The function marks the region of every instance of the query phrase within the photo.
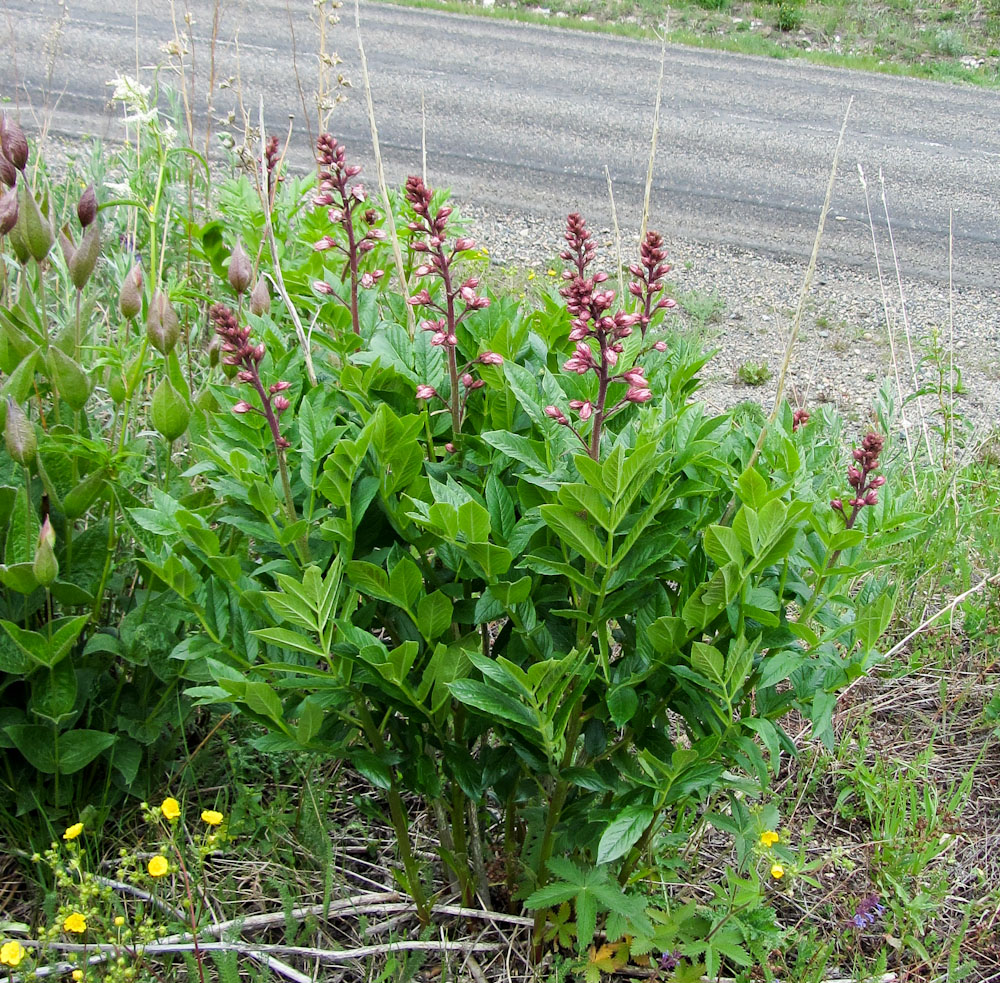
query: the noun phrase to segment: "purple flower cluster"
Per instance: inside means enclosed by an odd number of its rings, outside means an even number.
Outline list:
[[[858,903],[855,915],[850,920],[850,926],[860,930],[874,926],[876,922],[885,912],[885,908],[877,894],[870,894]]]
[[[385,232],[373,226],[379,216],[374,208],[366,207],[367,193],[362,183],[352,181],[361,171],[360,165],[347,165],[345,147],[329,134],[321,134],[317,141],[317,161],[320,166],[318,191],[311,201],[315,207],[326,207],[329,221],[343,229],[345,243],[325,234],[312,246],[317,252],[338,251],[345,257],[345,268],[341,276],[341,281],[350,276],[350,298],[345,300],[327,280],[315,280],[312,287],[320,294],[334,297],[351,311],[353,332],[360,335],[358,307],[358,288],[371,289],[383,278],[384,272],[380,268],[360,273],[360,257],[374,249],[378,241],[385,239]],[[359,227],[361,221],[367,228],[363,233]]]
[[[848,481],[855,493],[847,502],[852,511],[848,514],[841,499],[833,499],[830,504],[832,508],[844,516],[847,528],[852,528],[861,510],[867,506],[874,506],[878,500],[878,490],[886,481],[884,475],[874,474],[881,467],[879,457],[884,445],[883,437],[874,432],[870,432],[863,438],[861,447],[853,451],[854,464],[848,466],[847,473]]]
[[[644,338],[655,310],[676,308],[676,302],[672,298],[664,297],[657,300],[656,296],[664,290],[664,283],[662,279],[671,268],[665,261],[667,252],[663,244],[662,236],[656,231],[648,230],[640,247],[640,262],[629,266],[630,272],[637,278],[629,284],[629,292],[641,301],[639,320],[640,330]]]
[[[265,355],[265,345],[251,343],[249,327],[240,328],[238,322],[230,307],[216,303],[209,309],[209,316],[221,341],[223,363],[238,368],[235,378],[238,383],[249,384],[259,396],[263,409],[259,409],[244,400],[237,401],[232,410],[236,414],[255,413],[263,415],[268,423],[276,450],[281,452],[291,445],[280,433],[278,421],[282,413],[290,407],[290,401],[284,394],[290,387],[290,383],[282,380],[265,387],[260,378],[259,365]]]
[[[587,275],[597,248],[581,215],[574,213],[568,216],[565,238],[568,245],[559,256],[573,266],[562,274],[567,283],[560,291],[571,317],[569,340],[575,343],[575,351],[562,367],[581,376],[593,371],[599,380],[596,400],[571,400],[569,405],[582,423],[593,419],[589,444],[574,427],[574,432],[595,459],[599,456],[600,435],[604,423],[609,417],[629,404],[648,402],[652,397],[643,365],[636,364],[620,372],[615,371],[624,347],[623,341],[632,334],[634,325],[639,324],[644,334],[653,309],[653,298],[664,286],[658,278],[664,271],[662,241],[656,233],[648,233],[642,249],[642,265],[634,265],[631,270],[641,278],[630,285],[630,290],[643,301],[643,312],[633,314],[622,309],[614,310],[616,291],[603,287],[609,277],[603,270]],[[617,402],[608,407],[608,390],[611,383],[624,383],[628,388]],[[557,406],[549,405],[544,413],[561,425],[572,426],[566,414]],[[666,342],[658,341],[642,351],[666,351]],[[669,303],[660,300],[655,306],[669,307]]]
[[[439,316],[421,321],[421,329],[432,334],[430,345],[443,348],[446,352],[451,388],[448,404],[452,417],[453,434],[460,431],[468,393],[485,385],[484,380],[475,378],[469,370],[475,365],[501,365],[504,359],[497,353],[488,350],[459,368],[456,351],[458,343],[457,328],[461,321],[472,313],[490,306],[489,298],[476,293],[481,281],[473,275],[459,283],[453,276],[453,264],[465,253],[475,248],[475,241],[467,237],[458,237],[449,245],[447,238],[447,223],[452,210],[449,206],[433,207],[433,192],[419,176],[409,176],[405,185],[405,196],[416,218],[407,224],[412,235],[411,248],[423,258],[413,273],[418,278],[439,279],[443,288],[437,300],[425,286],[407,300],[411,306],[428,308]],[[431,385],[423,384],[417,387],[417,399],[442,398]]]

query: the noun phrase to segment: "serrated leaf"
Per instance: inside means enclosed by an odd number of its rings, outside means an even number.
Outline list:
[[[639,840],[653,820],[655,814],[653,808],[646,806],[630,806],[623,810],[611,823],[602,835],[599,843],[596,863],[599,865],[609,863],[625,855]]]

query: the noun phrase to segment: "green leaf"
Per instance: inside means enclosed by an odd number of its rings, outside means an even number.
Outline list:
[[[549,472],[552,468],[543,460],[544,445],[540,442],[503,430],[484,431],[481,435],[484,441],[494,448],[513,460],[524,464],[535,472],[544,474]]]
[[[67,655],[90,619],[90,615],[83,615],[73,618],[58,618],[49,623],[46,634],[27,631],[9,621],[0,621],[2,626],[21,651],[43,666],[53,667]]]
[[[564,506],[552,504],[545,504],[540,507],[540,513],[547,526],[558,536],[589,560],[601,566],[605,566],[607,561],[605,547],[598,538],[591,526],[570,509]]]
[[[598,865],[609,863],[622,857],[635,845],[652,822],[655,814],[651,807],[637,805],[626,808],[614,819],[601,836],[596,861]]]
[[[744,556],[737,534],[732,528],[726,526],[714,525],[707,528],[704,535],[704,548],[706,553],[717,565],[721,566],[731,561],[735,561],[742,564]]]
[[[509,541],[516,524],[516,515],[513,502],[509,493],[496,476],[491,474],[487,479],[485,487],[485,495],[487,506],[490,516],[493,535],[498,536],[505,542]]]
[[[608,710],[616,727],[621,728],[633,717],[639,706],[639,700],[634,688],[628,685],[616,687],[610,691],[607,698]]]
[[[470,679],[459,679],[448,684],[448,688],[452,695],[462,703],[478,710],[490,717],[494,717],[535,730],[539,724],[535,714],[511,695],[482,681]]]
[[[440,591],[436,591],[420,598],[417,609],[417,625],[423,637],[429,642],[441,636],[451,626],[453,613],[453,603],[447,596]]]
[[[552,907],[574,899],[581,890],[578,885],[557,882],[546,885],[532,893],[524,902],[524,907],[529,910]]]
[[[758,510],[764,506],[768,499],[768,485],[765,480],[753,467],[745,471],[737,480],[736,484],[741,500],[752,508]]]
[[[35,510],[28,501],[27,492],[24,487],[20,487],[16,496],[8,528],[5,547],[4,562],[8,567],[23,563],[33,563],[41,523]]]
[[[65,775],[73,774],[88,765],[102,752],[114,744],[116,740],[115,735],[95,730],[74,730],[65,733],[60,739],[59,773]]]

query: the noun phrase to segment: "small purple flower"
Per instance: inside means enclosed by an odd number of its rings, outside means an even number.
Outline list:
[[[666,971],[671,971],[677,968],[681,961],[682,955],[677,948],[670,952],[664,952],[661,957],[660,964],[660,968]]]

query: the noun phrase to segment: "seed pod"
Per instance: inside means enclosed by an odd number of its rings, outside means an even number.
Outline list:
[[[0,153],[0,182],[10,188],[14,188],[17,180],[17,172],[13,165],[4,154]]]
[[[228,269],[228,280],[238,296],[242,294],[249,285],[252,275],[252,267],[249,258],[243,248],[240,239],[237,238],[236,244],[231,254]]]
[[[112,366],[109,369],[107,381],[107,390],[113,401],[116,405],[120,405],[125,402],[126,392],[124,377],[121,371]]]
[[[119,309],[122,315],[128,319],[133,318],[141,312],[143,279],[141,267],[137,264],[127,274],[121,286],[119,298]]]
[[[89,379],[74,359],[69,356],[58,347],[53,345],[46,351],[45,362],[49,380],[69,406],[74,410],[82,409],[89,397],[91,388]]]
[[[77,215],[82,227],[86,228],[91,225],[95,219],[97,214],[97,205],[96,194],[93,185],[89,185],[85,190],[79,200],[77,207]]]
[[[4,438],[8,453],[13,460],[24,466],[29,466],[35,459],[37,452],[37,438],[34,427],[19,404],[8,396],[6,418],[4,430]]]
[[[5,114],[0,122],[0,146],[4,155],[18,171],[24,171],[28,158],[28,145],[22,129],[17,123]]]
[[[186,431],[190,418],[191,412],[186,400],[173,386],[168,376],[164,375],[153,395],[151,407],[151,421],[155,429],[165,438],[170,441],[177,439]]]
[[[77,290],[83,290],[95,267],[100,254],[100,227],[95,221],[87,227],[80,244],[72,258],[68,262],[70,277]]]
[[[19,220],[10,230],[8,234],[8,238],[16,258],[21,265],[25,265],[31,257],[31,255],[22,233]]]
[[[262,316],[269,313],[270,309],[271,300],[269,288],[266,278],[262,276],[257,279],[250,298],[250,308],[252,313],[257,316]]]
[[[32,571],[39,584],[43,586],[48,586],[58,577],[59,565],[54,551],[55,539],[55,533],[51,526],[50,519],[46,516],[40,530]]]
[[[214,336],[208,347],[209,367],[214,368],[219,364],[221,356],[221,349],[222,341],[218,336]]]
[[[40,264],[47,256],[54,242],[54,236],[51,226],[42,214],[38,204],[26,181],[21,181],[18,186],[18,203],[19,209],[18,224],[19,230],[31,256]]]
[[[68,266],[76,252],[76,246],[69,234],[64,228],[59,231],[58,238],[61,250]]]
[[[99,468],[85,477],[63,498],[62,504],[64,513],[68,519],[73,520],[84,514],[97,498],[104,486],[106,472],[105,468]]]
[[[146,323],[147,336],[151,344],[164,356],[168,355],[174,348],[180,336],[180,326],[178,318],[165,293],[157,288],[149,305]]]
[[[0,235],[5,235],[13,229],[17,222],[19,209],[16,191],[11,189],[4,192],[0,196]]]

